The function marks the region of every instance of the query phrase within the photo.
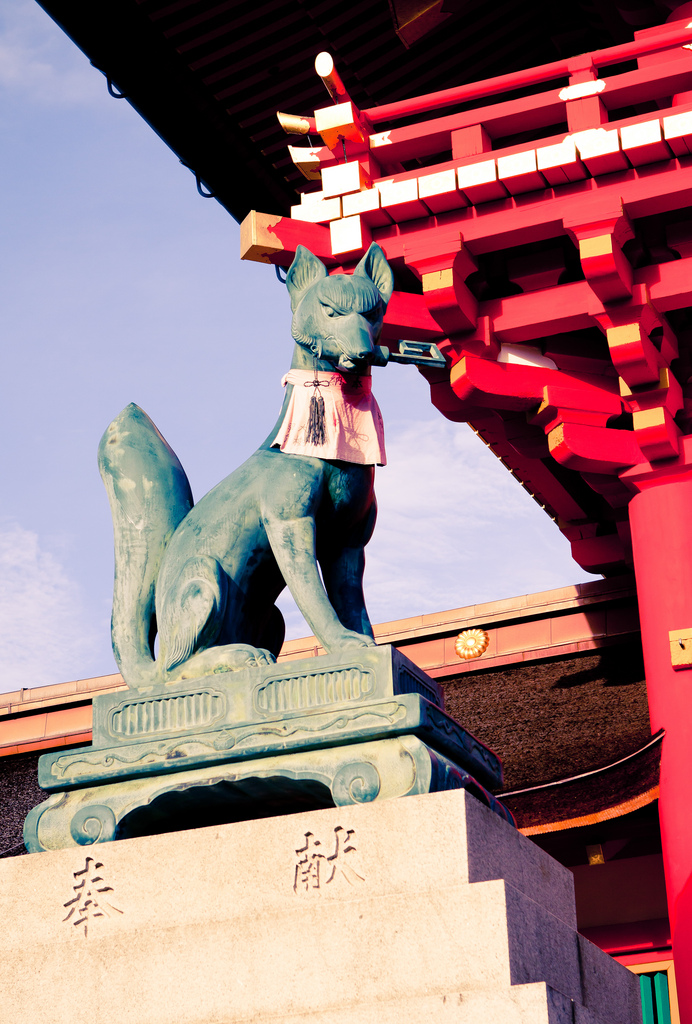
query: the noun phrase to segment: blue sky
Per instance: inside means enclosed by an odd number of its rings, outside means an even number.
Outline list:
[[[148,412],[180,457],[198,498],[248,456],[270,429],[281,401],[280,379],[291,359],[289,298],[270,267],[239,261],[238,226],[216,202],[198,197],[193,177],[129,106],[108,96],[105,79],[32,0],[4,0],[0,14],[0,331],[0,692],[116,671],[108,641],[113,558],[110,513],[96,466],[96,446],[105,427],[128,402],[135,401]],[[389,465],[378,473],[379,524],[368,550],[366,598],[374,622],[512,596],[591,579],[570,558],[569,546],[552,523],[467,427],[446,422],[430,405],[426,383],[413,367],[392,366],[375,371],[374,386],[385,419]],[[309,632],[289,598],[282,603],[290,637]]]

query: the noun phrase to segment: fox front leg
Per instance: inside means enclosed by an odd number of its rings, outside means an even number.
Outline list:
[[[329,600],[318,570],[315,554],[315,522],[311,516],[288,520],[267,516],[264,523],[273,552],[282,575],[298,607],[324,649],[329,653],[343,648],[354,647],[375,646],[372,637],[347,628],[339,619]]]
[[[373,500],[366,518],[343,539],[340,547],[320,553],[319,561],[329,599],[341,622],[348,628],[373,638],[373,633],[365,602],[363,590],[363,579],[365,564],[364,548],[372,536],[376,519],[377,507]]]
[[[272,503],[263,510],[263,523],[278,567],[299,609],[317,638],[326,651],[331,652],[342,648],[372,646],[374,642],[371,636],[348,629],[340,620],[331,604],[319,573],[316,560],[315,521],[312,514],[288,515],[286,505],[282,502],[283,508],[278,508]]]
[[[320,563],[330,601],[342,623],[348,628],[368,637],[374,643],[372,628],[365,604],[362,583],[365,560],[362,547],[354,548],[343,549],[334,559]]]

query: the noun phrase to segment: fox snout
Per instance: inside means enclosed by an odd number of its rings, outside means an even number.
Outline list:
[[[376,332],[374,326],[360,313],[351,313],[340,317],[332,338],[329,339],[328,348],[335,342],[336,344],[333,354],[325,351],[324,355],[328,358],[337,357],[336,364],[338,368],[347,372],[360,369],[372,363],[375,351]]]

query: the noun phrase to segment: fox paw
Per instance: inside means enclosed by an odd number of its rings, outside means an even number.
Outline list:
[[[345,631],[334,643],[330,644],[329,651],[357,648],[372,647],[377,646],[373,638],[365,634],[361,634],[350,631]]]
[[[233,672],[258,666],[273,664],[276,659],[268,650],[245,644],[230,644],[225,646],[213,647],[194,655],[167,675],[167,682],[197,678],[203,676],[218,673]]]

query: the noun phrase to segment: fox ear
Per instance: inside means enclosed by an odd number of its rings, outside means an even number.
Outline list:
[[[327,276],[327,270],[324,264],[305,247],[298,244],[295,257],[287,273],[286,284],[291,300],[291,310],[295,311],[304,294],[309,287],[318,280]]]
[[[385,305],[387,305],[394,289],[394,279],[392,271],[381,248],[373,242],[364,256],[354,270],[354,275],[359,275],[367,277],[372,281],[381,293]]]

